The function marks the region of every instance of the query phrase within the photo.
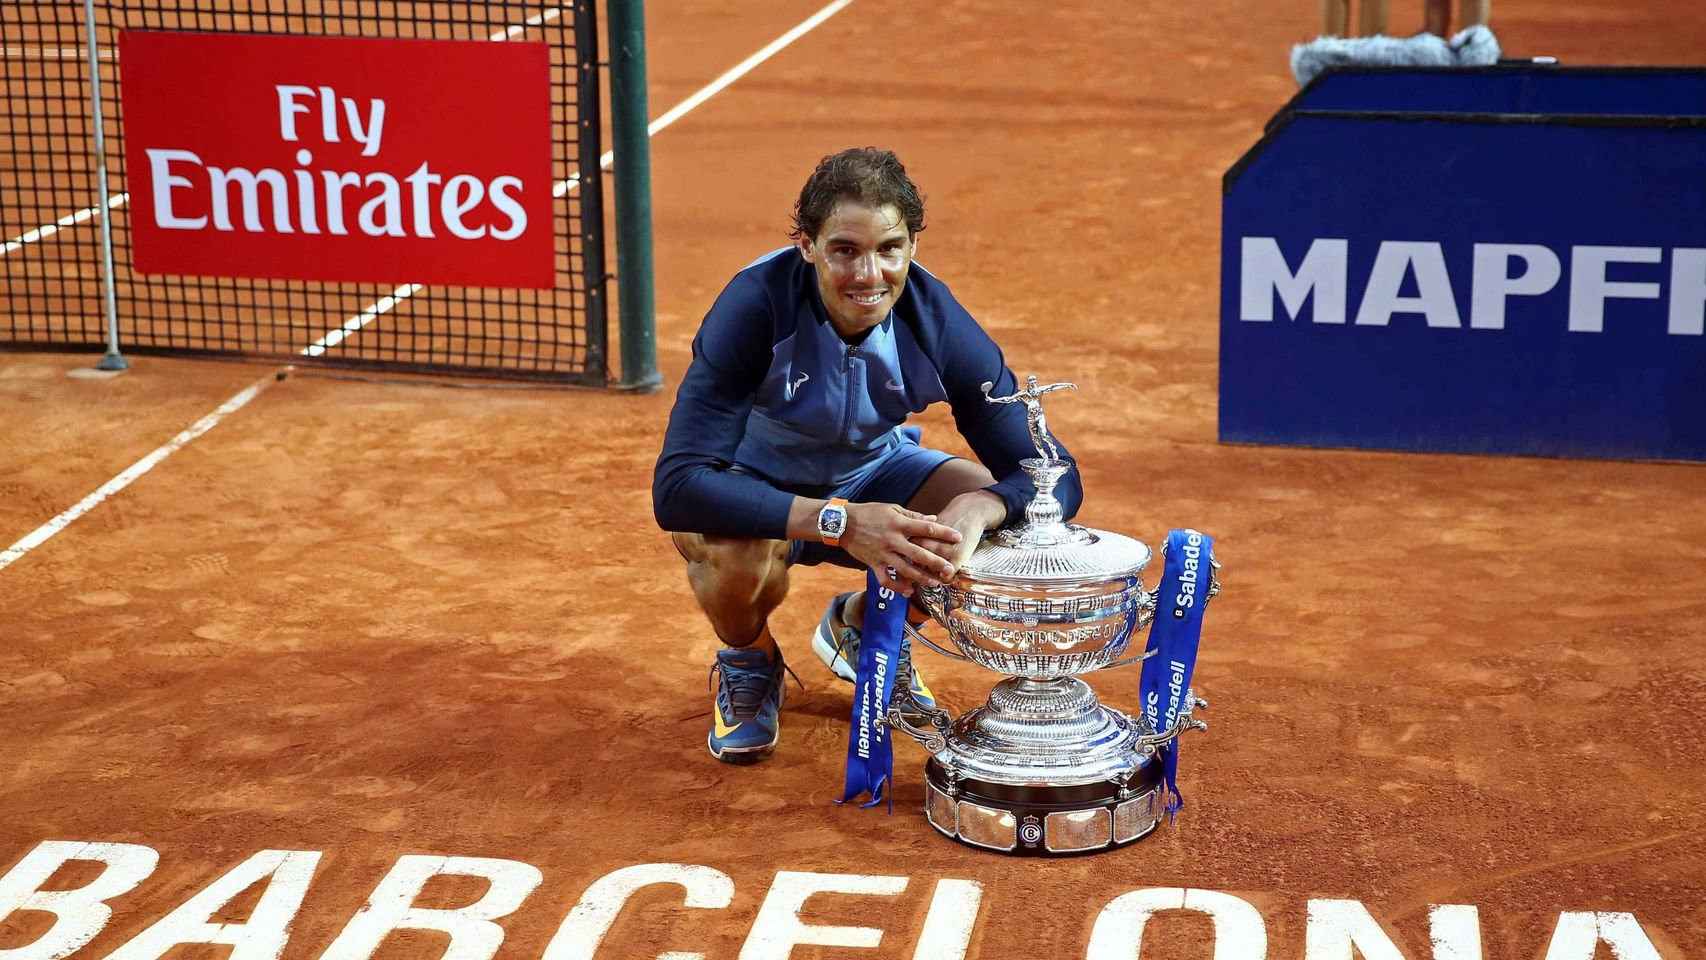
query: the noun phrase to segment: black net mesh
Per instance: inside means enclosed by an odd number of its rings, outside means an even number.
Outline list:
[[[96,36],[108,171],[114,283],[120,344],[124,353],[206,354],[346,367],[604,384],[607,380],[605,290],[596,23],[592,0],[557,5],[489,0],[467,3],[358,0],[95,0]],[[384,284],[147,275],[132,272],[117,32],[126,28],[330,36],[547,42],[551,53],[556,288],[503,289],[416,285],[406,276]],[[102,350],[106,329],[101,271],[103,259],[83,3],[62,0],[0,0],[5,105],[0,117],[0,231],[6,240],[0,270],[4,282],[0,347]]]

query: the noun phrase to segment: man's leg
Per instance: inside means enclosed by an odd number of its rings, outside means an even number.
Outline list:
[[[995,479],[987,468],[980,463],[962,458],[955,458],[945,462],[933,472],[905,506],[915,511],[927,514],[936,514],[943,510],[952,499],[960,494],[981,489],[994,483]]]
[[[716,537],[690,533],[674,533],[671,540],[687,562],[687,575],[696,599],[720,640],[727,646],[739,648],[751,647],[772,654],[776,647],[767,622],[768,615],[780,605],[788,591],[787,541]]]
[[[717,677],[712,728],[707,739],[708,750],[719,760],[734,763],[751,763],[770,755],[779,738],[779,714],[783,697],[784,661],[767,624],[768,615],[780,604],[787,591],[787,541],[725,538],[676,533],[671,538],[687,563],[688,579],[698,602],[725,648],[717,653],[713,671]]]

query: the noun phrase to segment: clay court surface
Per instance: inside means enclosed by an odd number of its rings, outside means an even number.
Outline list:
[[[1706,468],[1696,465],[1417,455],[1221,446],[1215,431],[1220,177],[1293,90],[1285,56],[1317,28],[1317,3],[880,3],[860,0],[653,139],[661,393],[472,389],[344,381],[256,365],[145,357],[115,380],[68,378],[94,356],[0,352],[0,547],[21,539],[259,378],[260,396],[0,574],[0,874],[46,839],[145,844],[161,859],[79,956],[107,956],[258,850],[322,853],[282,956],[319,957],[403,854],[504,858],[537,866],[544,880],[502,923],[501,957],[538,957],[590,883],[641,863],[703,864],[734,880],[726,909],[686,909],[680,886],[645,887],[621,910],[597,956],[738,955],[779,870],[910,878],[896,897],[820,894],[800,912],[805,923],[883,927],[878,948],[797,946],[792,957],[913,957],[937,880],[976,880],[984,891],[968,957],[1083,957],[1105,904],[1147,887],[1222,891],[1258,908],[1272,958],[1302,958],[1310,900],[1360,900],[1409,960],[1430,957],[1429,905],[1476,906],[1486,958],[1541,958],[1564,911],[1630,912],[1664,960],[1706,956]],[[993,332],[1015,370],[1079,383],[1048,415],[1081,462],[1088,498],[1079,520],[1155,543],[1174,525],[1215,534],[1227,589],[1209,611],[1196,679],[1213,728],[1184,747],[1180,820],[1130,849],[1067,860],[1009,859],[952,844],[922,820],[922,749],[899,745],[895,813],[833,805],[842,775],[850,689],[815,662],[807,640],[828,595],[859,580],[835,568],[801,570],[772,625],[805,687],[790,686],[778,754],[752,769],[723,766],[706,755],[707,671],[716,645],[650,512],[650,472],[697,321],[730,274],[784,238],[797,185],[822,153],[864,142],[896,148],[929,197],[920,257]],[[1493,24],[1507,52],[1588,64],[1706,63],[1706,6],[1666,2],[1498,0]],[[818,9],[818,2],[649,3],[651,106],[659,114]],[[1203,914],[1174,910],[1144,928],[1142,958],[1209,958],[1215,948]],[[926,652],[919,660],[955,712],[982,702],[995,676]],[[23,910],[0,921],[0,956],[41,936],[53,917]],[[441,957],[448,936],[400,932],[382,943],[380,957]],[[419,903],[448,909],[478,899],[485,881],[439,877]],[[1090,678],[1106,703],[1135,708],[1134,666]],[[924,419],[926,442],[963,451],[946,413]],[[1417,29],[1421,4],[1398,4],[1392,31]],[[179,947],[171,958],[227,957],[229,947]],[[74,888],[95,870],[67,866],[50,885]],[[253,889],[220,916],[240,923],[256,903]]]

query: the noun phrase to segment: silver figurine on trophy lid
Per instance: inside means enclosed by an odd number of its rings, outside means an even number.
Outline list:
[[[956,718],[917,703],[907,682],[896,682],[886,721],[920,742],[931,755],[926,764],[926,818],[940,833],[973,846],[1018,854],[1084,853],[1126,845],[1152,833],[1165,814],[1163,775],[1158,748],[1190,729],[1207,729],[1191,712],[1208,705],[1188,690],[1170,727],[1158,731],[1141,711],[1133,716],[1101,704],[1081,674],[1143,661],[1150,654],[1124,655],[1134,635],[1154,618],[1157,600],[1139,576],[1153,555],[1147,545],[1123,535],[1066,523],[1053,490],[1071,464],[1061,459],[1047,429],[1040,398],[1050,392],[1076,388],[1071,382],[1040,385],[1032,375],[1023,390],[1010,397],[990,397],[991,383],[982,386],[990,403],[1024,403],[1037,456],[1020,461],[1037,488],[1023,521],[987,535],[950,584],[919,590],[919,598],[932,619],[944,626],[955,650],[944,648],[908,625],[908,636],[947,656],[972,662],[1005,675],[983,705]],[[911,676],[910,645],[904,645],[899,675]],[[1207,598],[1219,592],[1212,571]]]

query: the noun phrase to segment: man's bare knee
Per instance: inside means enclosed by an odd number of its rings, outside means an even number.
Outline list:
[[[768,584],[784,572],[787,544],[783,541],[677,533],[673,535],[677,548],[688,562],[690,578],[698,591],[744,599],[758,596]]]
[[[731,646],[743,646],[762,636],[767,617],[787,594],[787,542],[745,538],[730,538],[678,533],[671,538],[687,562],[687,575],[696,599],[720,639]]]
[[[986,487],[995,482],[994,477],[986,467],[980,463],[962,458],[955,458],[944,462],[934,471],[906,505],[909,509],[928,514],[938,514],[955,496]]]

